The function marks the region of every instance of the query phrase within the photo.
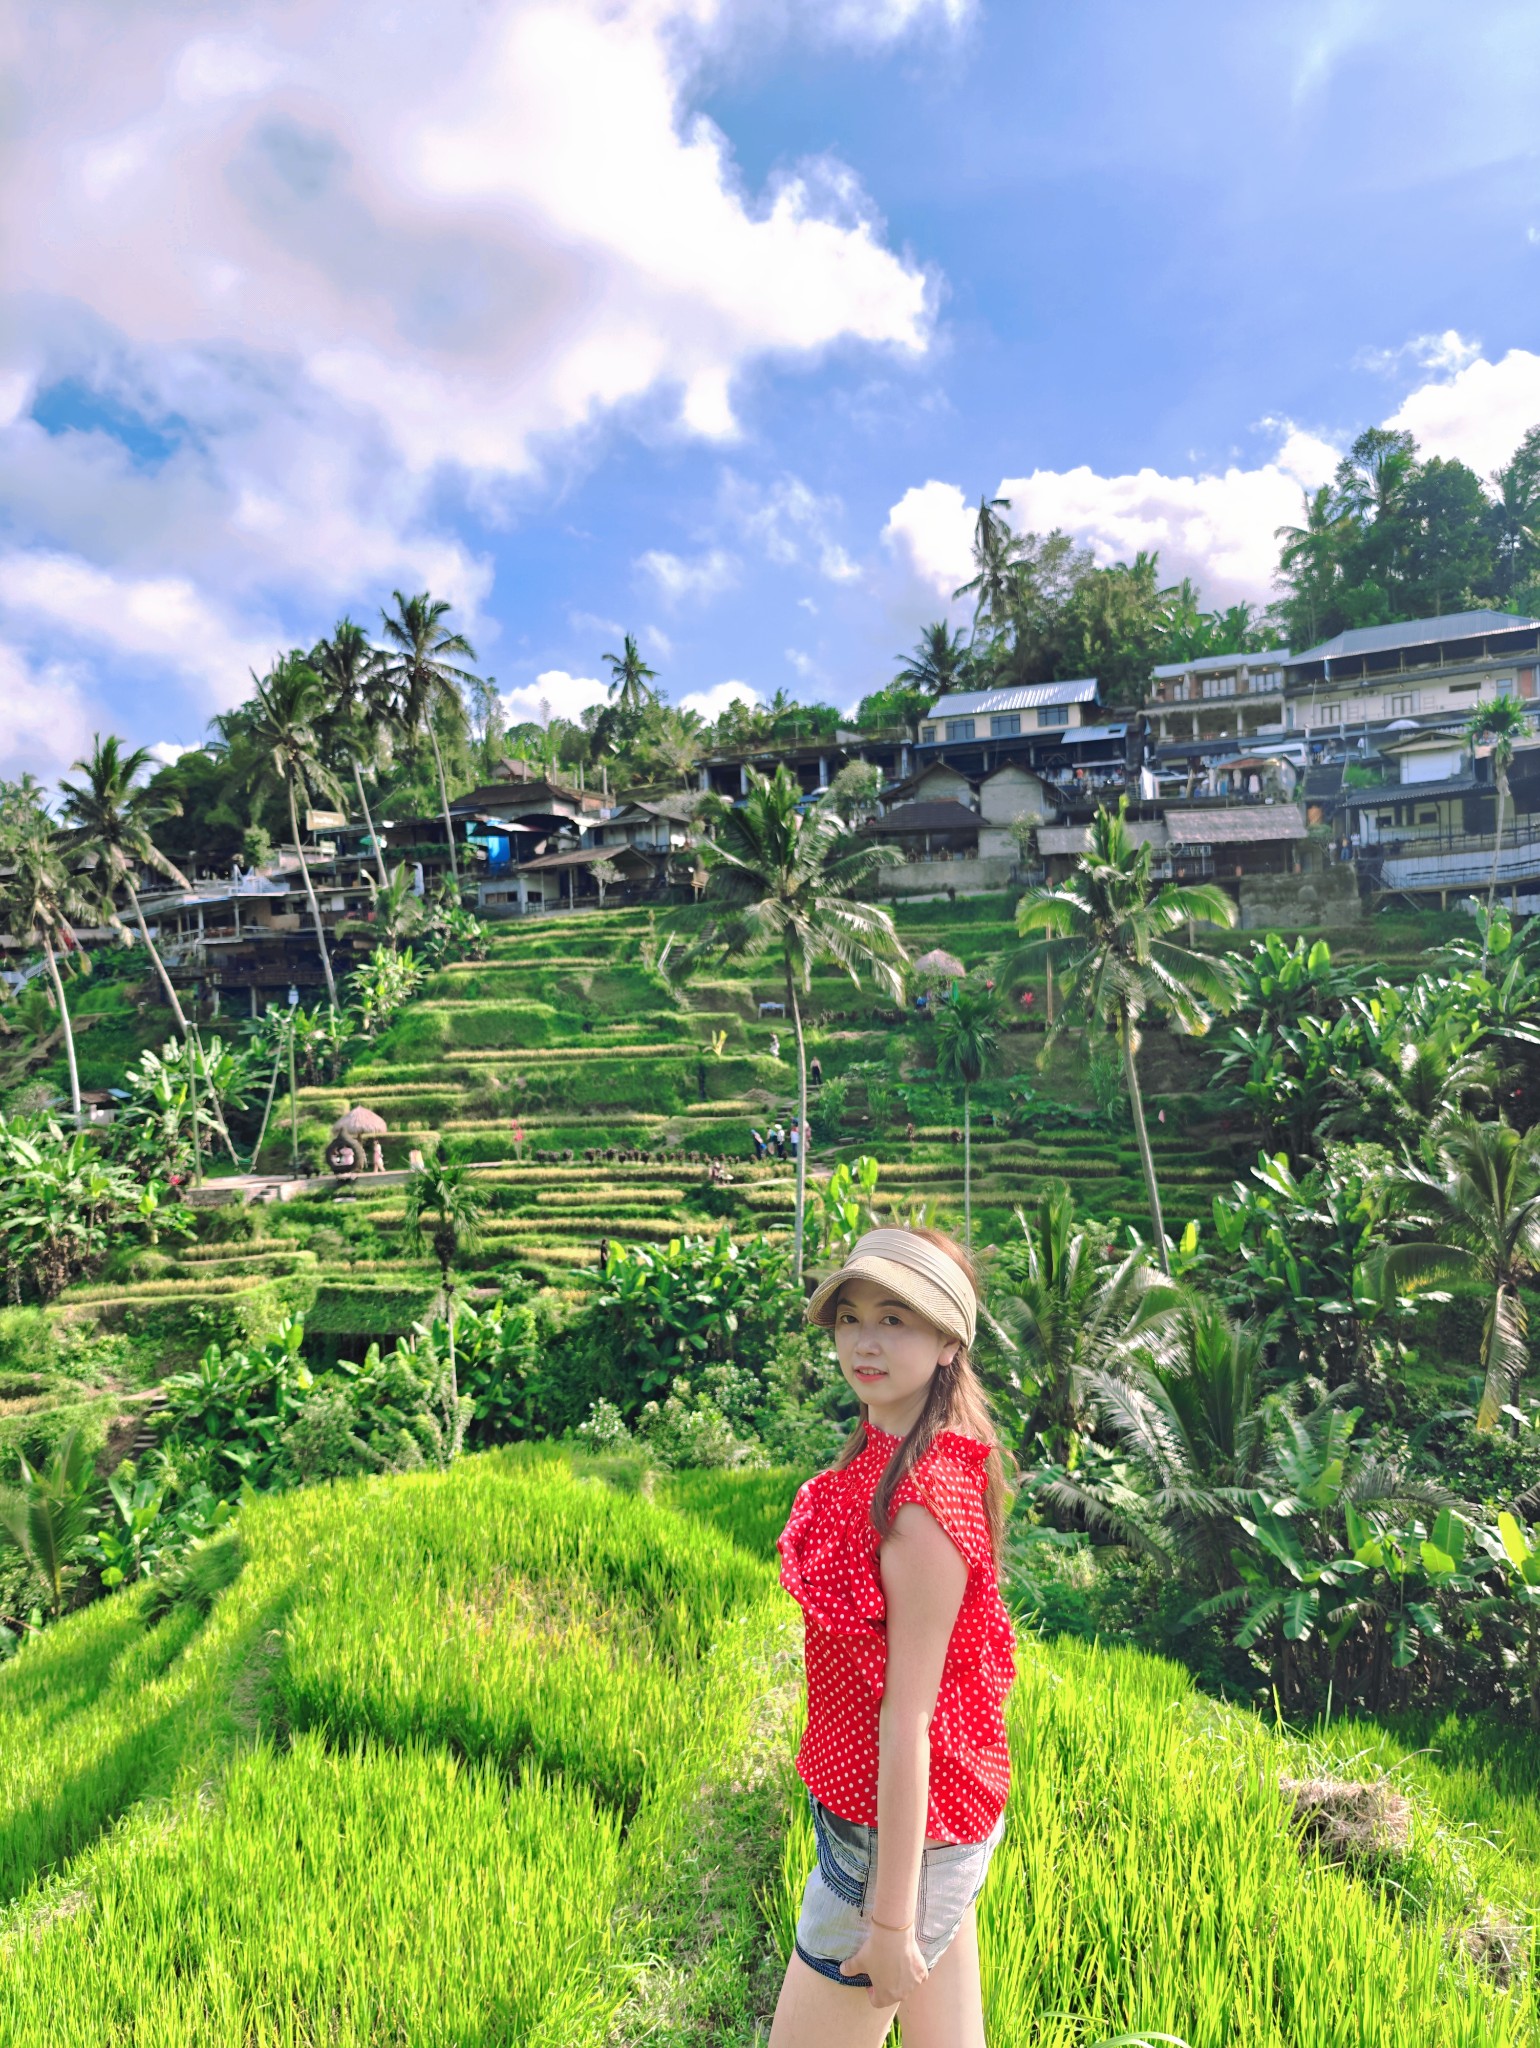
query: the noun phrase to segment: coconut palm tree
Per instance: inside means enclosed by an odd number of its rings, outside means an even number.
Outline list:
[[[967,678],[970,662],[969,651],[961,633],[954,633],[945,621],[937,621],[925,626],[915,647],[908,656],[895,657],[902,663],[894,678],[895,684],[925,693],[927,704],[957,689]]]
[[[11,872],[0,882],[0,914],[5,926],[21,943],[41,949],[60,1019],[69,1075],[73,1119],[78,1129],[84,1121],[74,1034],[57,955],[77,949],[74,924],[91,916],[91,907],[72,865],[63,854],[47,816],[39,806],[21,810],[7,822],[0,853]]]
[[[1001,515],[1010,511],[1010,501],[1002,497],[980,497],[971,549],[975,575],[952,593],[955,601],[970,596],[974,599],[972,634],[976,639],[981,623],[993,630],[1003,628],[1009,619],[1016,588],[1015,565],[1021,548],[1008,520]]]
[[[656,673],[642,659],[634,636],[628,633],[623,636],[623,654],[606,653],[601,657],[612,672],[607,688],[609,699],[623,715],[638,717],[657,700],[657,693],[651,686],[657,679]]]
[[[1064,1460],[1088,1420],[1090,1388],[1099,1374],[1126,1378],[1134,1362],[1149,1354],[1165,1357],[1183,1293],[1157,1275],[1144,1250],[1136,1247],[1114,1263],[1107,1263],[1102,1239],[1077,1222],[1073,1194],[1063,1182],[1050,1183],[1032,1208],[1014,1211],[1018,1233],[998,1247],[993,1272],[999,1318],[1015,1332],[1026,1374],[1035,1382],[1025,1434],[1043,1436],[1052,1456]]]
[[[135,867],[153,870],[180,889],[191,888],[186,876],[154,845],[153,829],[167,818],[181,815],[181,803],[163,801],[138,780],[153,758],[145,747],[125,752],[118,737],[95,735],[91,755],[71,764],[87,778],[79,785],[60,780],[64,828],[58,842],[65,852],[92,859],[105,902],[110,905],[120,883],[124,889],[141,938],[158,977],[179,1033],[186,1039],[190,1030],[173,983],[149,932],[135,885]]]
[[[898,1001],[902,993],[900,967],[905,957],[889,912],[855,899],[896,856],[886,847],[852,838],[843,819],[822,803],[803,811],[799,785],[782,765],[772,779],[750,772],[750,786],[741,804],[719,814],[714,841],[702,849],[710,874],[708,893],[733,913],[718,941],[743,958],[778,955],[796,1044],[799,1132],[807,1128],[807,1062],[799,988],[806,992],[815,963],[831,959],[858,982],[863,969]],[[799,1141],[796,1164],[794,1267],[799,1281],[802,1272],[807,1145]]]
[[[319,907],[304,850],[298,819],[297,794],[323,793],[337,800],[337,787],[323,759],[318,727],[326,711],[326,693],[320,678],[299,649],[277,657],[267,677],[254,680],[253,696],[239,713],[242,732],[254,747],[258,786],[279,784],[285,793],[293,838],[312,918],[330,1006],[336,1010],[336,988]]]
[[[1500,856],[1505,804],[1509,795],[1508,772],[1513,760],[1516,740],[1530,729],[1523,705],[1518,699],[1503,694],[1487,705],[1478,705],[1467,724],[1466,735],[1473,747],[1488,743],[1496,790],[1496,813],[1494,847],[1487,899],[1487,922],[1484,930],[1481,969],[1485,973],[1488,954],[1487,935],[1490,931]]]
[[[1090,845],[1064,887],[1029,891],[1017,908],[1017,929],[1023,936],[1036,931],[1068,941],[1068,958],[1061,970],[1062,1006],[1045,1040],[1044,1057],[1077,1007],[1087,1020],[1116,1034],[1150,1206],[1156,1255],[1164,1273],[1170,1270],[1159,1192],[1144,1114],[1137,1064],[1141,1020],[1149,1010],[1164,1011],[1181,1030],[1198,1035],[1207,1030],[1211,1009],[1227,1009],[1234,1000],[1234,983],[1227,965],[1173,942],[1168,935],[1191,922],[1233,926],[1236,906],[1216,884],[1153,886],[1150,873],[1152,849],[1148,842],[1135,848],[1127,829],[1125,797],[1114,812],[1099,808],[1090,830]]]
[[[428,591],[409,597],[395,590],[396,613],[382,612],[383,629],[390,646],[384,673],[397,698],[401,728],[409,734],[426,734],[435,758],[451,871],[458,892],[459,872],[438,728],[442,721],[457,735],[465,731],[467,720],[462,688],[479,680],[469,671],[455,664],[458,659],[475,660],[475,651],[465,636],[443,624],[451,608],[449,601],[433,599]]]
[[[1448,1129],[1435,1148],[1431,1166],[1410,1168],[1397,1176],[1402,1204],[1430,1234],[1426,1239],[1388,1247],[1383,1262],[1387,1279],[1409,1291],[1428,1286],[1449,1285],[1488,1296],[1480,1352],[1483,1382],[1476,1427],[1490,1432],[1529,1364],[1527,1313],[1520,1288],[1540,1270],[1540,1125],[1522,1134],[1503,1122],[1483,1123],[1466,1119]]]
[[[964,1186],[965,1244],[971,1252],[971,1092],[991,1068],[998,1051],[998,1008],[993,990],[976,980],[957,983],[949,999],[940,1005],[936,1020],[936,1067],[941,1080],[962,1090],[964,1114]]]
[[[47,1588],[50,1609],[57,1620],[64,1608],[66,1568],[79,1556],[93,1518],[92,1503],[96,1488],[94,1464],[86,1439],[77,1428],[63,1434],[46,1466],[36,1471],[22,1453],[18,1458],[19,1483],[0,1487],[0,1538],[18,1549]]]
[[[362,776],[362,761],[378,762],[384,738],[397,724],[398,701],[383,652],[373,646],[360,626],[346,617],[337,622],[329,639],[318,640],[308,658],[327,695],[322,737],[348,758],[365,826],[368,830],[380,887],[388,886],[382,850],[373,822]]]

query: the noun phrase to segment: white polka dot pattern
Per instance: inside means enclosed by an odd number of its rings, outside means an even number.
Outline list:
[[[848,1467],[818,1474],[800,1489],[780,1539],[781,1583],[804,1609],[809,1718],[796,1765],[806,1787],[837,1816],[873,1827],[876,1823],[879,1720],[886,1668],[885,1602],[879,1567],[880,1542],[870,1511],[876,1486],[901,1440],[868,1424],[865,1445]],[[1002,1813],[1010,1779],[1002,1704],[1015,1675],[1013,1630],[1001,1599],[984,1504],[988,1446],[951,1431],[942,1431],[896,1491],[892,1505],[923,1505],[953,1542],[969,1567],[966,1592],[950,1641],[931,1727],[928,1839],[975,1844],[987,1840]]]

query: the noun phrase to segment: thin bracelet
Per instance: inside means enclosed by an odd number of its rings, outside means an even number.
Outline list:
[[[882,1922],[873,1915],[869,1917],[872,1925],[885,1931],[899,1932],[908,1931],[914,1924],[913,1915],[909,1921],[898,1925]]]

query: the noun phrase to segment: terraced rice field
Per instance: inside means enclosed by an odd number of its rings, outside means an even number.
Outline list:
[[[448,1473],[361,1481],[253,1499],[164,1613],[141,1585],[65,1619],[0,1670],[0,2009],[7,2048],[641,2048],[746,2048],[763,2037],[812,1849],[791,1763],[799,1692],[798,1624],[768,1555],[796,1475],[688,1473],[644,1495],[615,1468],[533,1446],[465,1459]],[[1445,1781],[1426,1757],[1416,1766],[1411,1844],[1390,1868],[1349,1874],[1304,1845],[1279,1779],[1318,1769],[1323,1757],[1249,1716],[1205,1701],[1178,1668],[1138,1653],[1025,1641],[1009,1718],[1015,1778],[1005,1839],[980,1906],[980,1943],[991,2048],[1085,2048],[1133,2033],[1213,2048],[1530,2048],[1540,2027],[1523,1936],[1509,1989],[1487,1962],[1484,1929],[1512,1926],[1533,1901],[1533,1867],[1494,1839],[1534,1811],[1473,1768]]]
[[[338,1084],[299,1090],[300,1142],[317,1158],[336,1115],[361,1101],[388,1120],[384,1159],[391,1170],[438,1146],[481,1166],[489,1212],[482,1247],[465,1261],[467,1280],[488,1287],[512,1271],[552,1288],[574,1287],[597,1262],[602,1238],[658,1242],[684,1231],[787,1229],[794,1195],[790,1162],[752,1163],[749,1130],[793,1114],[795,1079],[787,1022],[758,1008],[784,993],[772,968],[702,974],[678,1000],[651,967],[667,918],[624,909],[494,928],[488,961],[446,968]],[[411,1325],[433,1289],[434,1269],[401,1244],[402,1190],[363,1178],[344,1201],[318,1198],[205,1220],[198,1242],[141,1260],[134,1280],[74,1291],[65,1311],[136,1324],[205,1306],[213,1313],[274,1286],[337,1337],[381,1335]],[[1049,1179],[1068,1179],[1086,1212],[1148,1228],[1143,1186],[1130,1133],[1077,1129],[1013,1138],[990,1118],[1005,1111],[1007,1087],[1021,1081],[1086,1100],[1081,1049],[1060,1054],[1046,1079],[1035,1071],[1047,991],[1015,975],[1000,1074],[975,1094],[974,1221],[981,1242],[1010,1227],[1010,1211]],[[935,1200],[947,1222],[961,1222],[960,1107],[931,1087],[917,1120],[897,1100],[875,1121],[857,1085],[844,1128],[813,1146],[812,1177],[864,1150],[879,1157],[885,1194]],[[808,1041],[830,1078],[873,1064],[900,1086],[923,1082],[930,1055],[926,1025],[834,971],[818,972],[809,1004]],[[1161,1066],[1153,1064],[1152,1129],[1170,1224],[1208,1213],[1213,1197],[1251,1162],[1251,1147],[1197,1112],[1203,1075],[1190,1060],[1175,1072],[1183,1093],[1161,1098]],[[912,957],[943,944],[971,966],[1004,958],[1015,943],[1005,898],[899,910],[900,931]],[[289,1154],[289,1104],[275,1103],[263,1165],[281,1171]],[[709,1159],[728,1162],[730,1186],[708,1186]],[[1036,1000],[1030,1021],[1015,999],[1030,984]]]

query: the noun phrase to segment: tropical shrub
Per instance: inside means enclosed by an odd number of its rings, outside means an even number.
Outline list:
[[[66,1133],[54,1119],[8,1119],[0,1114],[0,1261],[3,1265],[7,1300],[15,1306],[28,1296],[47,1303],[126,1236],[142,1235],[153,1242],[161,1231],[184,1231],[188,1226],[182,1212],[163,1206],[158,1182],[140,1183],[126,1168],[103,1157],[95,1136],[85,1130]]]

